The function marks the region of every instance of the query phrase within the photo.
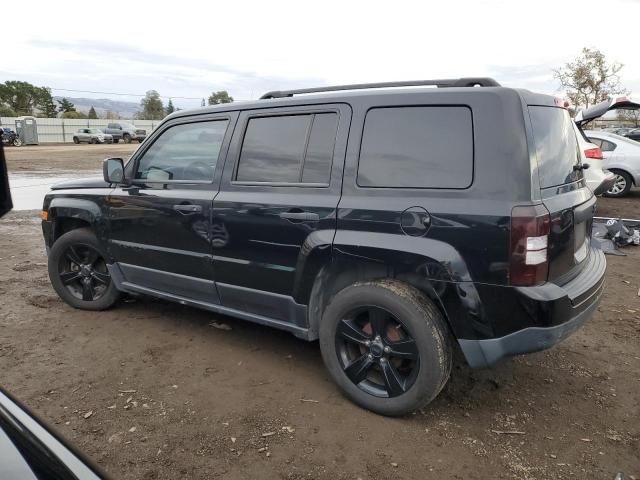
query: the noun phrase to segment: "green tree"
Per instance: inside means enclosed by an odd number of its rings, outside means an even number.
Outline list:
[[[230,103],[234,101],[233,97],[230,96],[226,90],[214,92],[209,96],[208,101],[208,105],[215,105],[219,104]]]
[[[74,104],[66,98],[62,98],[62,100],[58,101],[60,105],[59,108],[59,112],[65,113],[70,112],[75,112],[76,110]],[[71,117],[64,117],[67,118],[73,118]]]
[[[81,112],[74,110],[72,111],[67,111],[62,113],[62,118],[71,119],[86,119],[87,115]]]
[[[18,115],[33,115],[35,109],[42,111],[49,101],[52,101],[50,89],[43,87],[37,87],[27,82],[17,81],[13,80],[0,83],[0,104],[5,104],[10,108]]]
[[[166,108],[166,114],[169,115],[175,111],[175,108],[173,104],[171,99],[170,98]]]
[[[51,96],[50,91],[48,91],[48,95],[43,95],[42,103],[38,106],[40,110],[42,117],[47,118],[55,118],[57,115],[57,107]]]
[[[11,108],[7,106],[0,105],[0,117],[14,117],[18,116],[15,111]]]
[[[97,119],[98,117],[96,112],[93,106],[92,105],[88,113],[88,118],[91,119]]]
[[[145,120],[159,120],[165,117],[165,112],[163,104],[157,91],[153,90],[149,90],[141,101],[141,105],[142,111],[138,113],[138,118]]]
[[[627,90],[620,85],[619,73],[624,65],[618,62],[608,62],[604,54],[597,49],[583,48],[581,54],[572,62],[567,63],[561,68],[553,70],[553,74],[567,94],[573,105],[577,107],[587,108],[614,95],[626,94]]]

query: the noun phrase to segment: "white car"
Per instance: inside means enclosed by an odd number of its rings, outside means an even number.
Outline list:
[[[593,143],[588,140],[578,126],[574,124],[575,131],[579,146],[583,164],[588,164],[589,168],[583,170],[584,176],[588,187],[593,191],[595,195],[599,195],[603,194],[609,190],[615,181],[615,175],[611,172],[604,169],[603,164],[604,156],[599,145]]]
[[[584,133],[591,142],[599,146],[604,156],[604,167],[614,173],[615,177],[614,182],[610,189],[606,193],[607,196],[618,197],[624,196],[628,194],[633,185],[640,186],[640,142],[635,141],[613,133],[587,130]]]
[[[608,160],[612,155],[605,153],[602,148],[602,142],[593,141],[605,135],[611,135],[640,146],[639,143],[614,134],[602,131],[589,131],[593,136],[584,135],[584,127],[590,122],[602,116],[609,111],[619,109],[636,110],[640,109],[640,104],[632,101],[626,97],[618,97],[606,100],[586,109],[579,111],[575,116],[574,121],[577,128],[577,136],[581,151],[583,164],[587,163],[590,167],[583,171],[588,184],[596,195],[603,193],[608,196],[623,196],[627,194],[634,182],[637,186],[638,178],[621,166],[620,162],[624,155],[621,149],[614,162]],[[603,178],[598,186],[597,184],[599,178]]]

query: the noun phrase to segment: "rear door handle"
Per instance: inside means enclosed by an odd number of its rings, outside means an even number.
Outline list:
[[[188,214],[201,213],[202,211],[202,205],[184,204],[173,205],[173,210],[177,211],[182,214]]]
[[[319,216],[317,213],[307,212],[282,212],[280,215],[281,218],[293,221],[319,221]]]

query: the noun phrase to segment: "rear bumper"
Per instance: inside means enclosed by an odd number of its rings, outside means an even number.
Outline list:
[[[607,170],[605,177],[598,187],[596,187],[593,191],[595,195],[600,195],[608,191],[612,186],[615,180],[615,175]]]
[[[604,277],[606,269],[606,261],[603,251],[592,249],[588,260],[580,274],[562,286],[550,283],[534,287],[514,287],[524,308],[528,313],[528,318],[522,318],[523,322],[541,324],[546,326],[529,326],[497,338],[481,339],[459,339],[458,342],[469,365],[474,368],[487,367],[506,357],[543,350],[551,347],[571,335],[591,318],[597,307],[604,289]]]

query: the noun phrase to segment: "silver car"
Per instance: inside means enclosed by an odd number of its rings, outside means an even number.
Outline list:
[[[100,143],[113,143],[113,136],[109,134],[104,133],[102,130],[94,128],[81,128],[74,134],[73,138],[73,142],[77,144],[85,142],[93,144]]]
[[[603,167],[609,170],[615,174],[614,182],[610,189],[604,195],[618,198],[627,195],[633,186],[640,186],[640,142],[609,132],[587,130],[583,133],[588,137],[589,141],[597,145],[602,150],[604,158]]]

